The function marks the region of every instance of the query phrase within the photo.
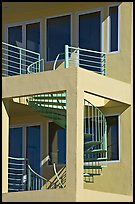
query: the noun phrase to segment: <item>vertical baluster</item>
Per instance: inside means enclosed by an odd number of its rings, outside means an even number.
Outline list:
[[[31,173],[29,167],[28,168],[28,190],[30,190],[31,186]]]
[[[68,68],[69,66],[69,50],[68,45],[65,45],[65,68]]]
[[[20,75],[21,73],[21,62],[22,58],[21,60],[22,55],[21,51],[22,52],[20,48],[19,52],[20,58]]]
[[[40,181],[40,177],[38,180],[38,190],[42,189],[41,188],[41,186],[39,185],[41,185]]]

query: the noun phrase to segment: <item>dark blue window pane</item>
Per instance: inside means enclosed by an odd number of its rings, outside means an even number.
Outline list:
[[[27,127],[27,157],[29,160],[31,168],[39,174],[40,174],[40,126],[29,126],[31,127]]]
[[[59,164],[65,164],[66,162],[66,129],[63,128],[53,122],[49,123],[49,154],[51,161],[51,162],[48,163],[50,164],[54,163]]]
[[[114,6],[116,7],[110,7],[109,11],[110,21],[110,51],[112,52],[114,51],[118,51],[118,6]]]
[[[8,49],[8,75],[15,75],[20,73],[20,56],[19,49],[15,48],[9,46]],[[22,42],[22,26],[17,26],[13,27],[9,27],[8,30],[8,43],[15,46],[20,47]]]
[[[100,12],[93,12],[95,13],[91,13],[82,15],[79,16],[79,47],[81,48],[93,50],[97,51],[101,51],[101,33]]]
[[[79,47],[84,49],[96,51],[101,51],[101,19],[100,12],[101,11],[82,15],[79,16]],[[79,66],[88,70],[100,72],[102,67],[101,62],[101,57],[102,57],[100,53],[97,53],[82,51],[79,52],[80,56],[79,61]],[[83,55],[88,55],[86,56]]]
[[[70,33],[71,33],[70,26],[70,15],[65,16],[59,17],[47,19],[47,61],[50,61],[55,60],[55,59],[59,53],[64,53],[64,48],[65,44],[70,45],[71,40]],[[64,55],[59,58],[59,59],[63,59],[64,57]]]
[[[23,190],[22,180],[23,170],[23,165],[21,160],[17,160],[9,158],[11,159],[7,160],[9,161],[8,166],[8,191],[10,192],[14,192]],[[22,128],[20,127],[18,128],[10,128],[9,131],[9,156],[13,158],[21,158],[22,156]]]
[[[40,53],[40,23],[34,23],[26,25],[26,49],[37,53]],[[26,58],[27,62],[27,66],[28,66],[33,63],[39,60],[36,54],[28,52],[26,52],[27,57]]]
[[[22,128],[20,127],[18,128],[10,128],[9,135],[9,156],[12,157],[22,157]]]
[[[66,162],[66,130],[62,128],[59,128],[57,131],[57,137],[58,151],[58,164],[65,164]]]
[[[40,53],[40,23],[32,23],[34,24],[30,24],[26,25],[26,47],[27,49],[35,52]]]
[[[106,117],[107,123],[107,139],[108,155],[108,160],[118,160],[119,158],[119,147],[118,132],[118,116],[108,116]]]

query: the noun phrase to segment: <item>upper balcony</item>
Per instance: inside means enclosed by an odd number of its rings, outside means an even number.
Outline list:
[[[27,74],[39,72],[43,72],[44,70],[44,59],[41,59],[41,58],[40,54],[26,49],[2,42],[2,76],[11,76],[23,74]],[[95,72],[99,74],[106,75],[106,55],[105,53],[96,51],[78,48],[65,45],[65,52],[63,53],[58,53],[55,60],[53,64],[52,70],[55,70],[57,67],[57,63],[59,59],[62,59],[65,68],[68,68],[72,66],[83,68]]]

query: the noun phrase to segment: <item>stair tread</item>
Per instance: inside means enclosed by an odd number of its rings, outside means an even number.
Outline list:
[[[86,165],[85,164],[84,169],[102,169],[104,167],[96,165],[94,166],[95,165],[91,166]]]
[[[52,102],[46,101],[35,101],[31,100],[33,101],[28,101],[34,103],[36,105],[47,105],[45,106],[50,105],[64,106],[66,105],[66,101],[65,103],[63,102],[54,102],[50,101]]]
[[[90,146],[97,145],[102,143],[102,141],[87,141],[89,142],[85,142],[84,145],[86,146]]]
[[[84,173],[83,175],[84,177],[95,176],[102,175],[99,173]]]
[[[93,153],[91,154],[101,153],[105,153],[106,151],[107,150],[99,149],[95,149],[93,150],[86,150],[85,153],[89,154]]]
[[[30,106],[34,109],[36,109],[40,112],[39,110],[44,111],[45,109],[45,112],[50,112],[53,113],[51,112],[58,114],[56,113],[63,115],[61,114],[66,115],[65,111],[67,111],[65,109],[61,109],[52,107],[38,106],[35,102],[31,101],[29,103],[29,107]],[[59,109],[59,113],[58,111]]]
[[[87,137],[94,136],[94,134],[90,133],[84,133],[84,136]]]
[[[65,100],[66,98],[66,96],[34,96],[33,99],[43,100],[46,99],[50,99],[61,100]]]
[[[84,161],[87,162],[94,161],[98,161],[107,160],[107,158],[84,158]]]

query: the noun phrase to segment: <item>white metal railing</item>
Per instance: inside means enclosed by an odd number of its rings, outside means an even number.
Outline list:
[[[2,76],[11,76],[16,75],[25,74],[33,72],[39,72],[43,70],[44,63],[41,64],[40,53],[38,53],[19,47],[3,42],[2,43]],[[33,69],[33,67],[36,67],[36,69]],[[32,66],[31,67],[29,68],[29,66]],[[30,68],[32,68],[31,71]]]
[[[70,64],[73,64],[74,66],[87,69],[103,75],[106,75],[106,54],[103,52],[96,51],[84,49],[75,47],[71,47],[67,45],[65,45],[65,68],[68,68]]]

